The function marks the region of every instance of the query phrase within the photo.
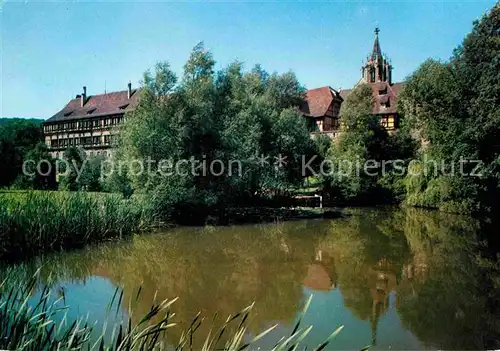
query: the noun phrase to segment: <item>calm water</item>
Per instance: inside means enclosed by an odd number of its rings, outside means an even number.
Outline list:
[[[278,322],[276,333],[266,336],[259,345],[264,349],[270,348],[280,335],[289,335],[306,299],[313,293],[313,300],[303,323],[315,326],[304,342],[311,350],[340,325],[346,326],[328,349],[358,349],[371,344],[373,349],[482,349],[499,345],[500,323],[493,309],[498,306],[488,272],[477,258],[477,239],[478,223],[469,218],[422,211],[382,209],[378,210],[350,210],[351,216],[342,219],[298,221],[275,224],[209,228],[179,228],[156,234],[136,237],[127,242],[105,244],[74,253],[55,255],[44,260],[42,279],[56,291],[64,291],[66,302],[71,306],[70,317],[88,313],[91,320],[104,318],[106,308],[117,286],[123,287],[124,293],[119,316],[128,316],[129,300],[135,297],[138,286],[142,285],[142,293],[132,319],[137,319],[148,312],[155,293],[158,299],[181,297],[174,305],[177,320],[186,327],[199,310],[209,321],[216,311],[222,319],[256,301],[249,331],[254,334]],[[175,343],[180,336],[180,329],[172,329],[169,342]],[[203,323],[201,334],[208,332],[210,323]],[[30,265],[24,265],[24,273],[30,273]]]

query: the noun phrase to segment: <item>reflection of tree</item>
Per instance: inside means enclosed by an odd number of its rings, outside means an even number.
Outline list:
[[[49,259],[41,274],[44,282],[83,280],[97,274],[124,288],[123,308],[128,308],[128,302],[142,285],[141,299],[135,308],[134,319],[148,312],[153,298],[157,292],[157,300],[179,296],[179,300],[173,305],[177,320],[184,328],[199,311],[209,319],[218,311],[220,321],[256,300],[250,331],[255,334],[275,322],[291,324],[301,306],[304,286],[323,291],[338,287],[343,295],[345,305],[357,318],[370,322],[372,329],[372,343],[376,345],[378,321],[389,308],[389,294],[396,291],[396,307],[405,327],[427,344],[441,348],[480,348],[500,346],[492,341],[500,335],[500,328],[495,324],[495,310],[487,287],[491,280],[475,259],[478,249],[475,234],[479,229],[477,222],[469,218],[411,209],[401,210],[354,210],[351,217],[326,221],[301,221],[278,224],[211,228],[179,228],[165,233],[134,237],[130,242],[112,243]],[[173,328],[169,341],[176,342],[182,328]],[[209,322],[202,325],[201,336],[207,335]],[[24,274],[30,271],[26,264]]]
[[[85,273],[102,276],[123,287],[123,306],[127,309],[129,300],[135,297],[138,287],[142,286],[140,302],[134,308],[133,321],[149,312],[153,297],[157,294],[157,300],[180,296],[173,306],[177,321],[184,327],[188,326],[192,319],[199,311],[209,319],[217,312],[219,316],[219,323],[229,315],[237,312],[254,301],[258,301],[254,308],[249,326],[250,332],[256,334],[270,325],[273,321],[291,324],[297,312],[301,307],[303,297],[302,282],[306,276],[308,263],[314,262],[316,252],[315,247],[322,230],[322,223],[318,221],[302,221],[273,225],[261,225],[213,228],[181,228],[161,234],[135,237],[130,243],[105,245],[85,250],[81,253],[66,255],[64,260],[59,260],[60,273],[66,280],[74,272],[74,278],[83,277]],[[171,342],[177,341],[183,328],[172,328],[170,334]],[[202,324],[199,335],[206,335],[210,326],[210,321]]]
[[[344,298],[344,303],[356,317],[362,320],[370,320],[372,327],[372,343],[376,345],[376,330],[378,321],[381,315],[387,311],[389,293],[395,289],[401,269],[409,256],[409,249],[402,231],[397,229],[396,218],[397,212],[390,211],[386,212],[364,210],[360,213],[354,210],[352,217],[331,222],[330,233],[318,246],[334,258],[338,284]]]
[[[470,218],[434,212],[406,210],[405,232],[414,257],[405,267],[403,279],[398,289],[398,310],[404,324],[424,342],[446,349],[475,349],[498,348],[499,344],[500,327],[495,324],[496,316],[487,303],[490,298],[487,287],[489,278],[477,263],[476,256],[478,252],[476,234],[480,223]]]

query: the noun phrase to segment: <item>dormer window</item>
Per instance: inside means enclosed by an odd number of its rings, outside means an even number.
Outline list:
[[[96,108],[93,108],[89,110],[88,109],[87,114],[89,114],[89,115],[95,112]]]
[[[67,117],[72,115],[73,113],[73,111],[69,111],[69,112],[64,113],[64,117]]]
[[[125,110],[129,105],[130,104],[125,104],[120,106],[119,107],[120,110]]]

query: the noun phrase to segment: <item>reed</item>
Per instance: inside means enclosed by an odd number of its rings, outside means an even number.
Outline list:
[[[101,331],[95,330],[96,323],[91,324],[86,318],[80,317],[72,321],[67,319],[68,306],[61,306],[65,295],[55,298],[48,287],[42,287],[37,299],[32,297],[38,286],[37,273],[26,281],[13,272],[7,274],[0,286],[0,349],[25,350],[160,350],[168,349],[183,350],[193,350],[193,338],[202,338],[203,344],[201,351],[221,350],[240,351],[252,348],[261,339],[275,329],[277,325],[270,327],[251,339],[247,328],[251,315],[253,304],[230,316],[217,328],[212,318],[210,331],[205,335],[199,335],[200,325],[207,322],[199,313],[183,332],[177,341],[166,343],[169,330],[180,327],[175,320],[171,307],[177,299],[153,302],[149,313],[141,318],[134,325],[130,316],[110,327],[105,324]],[[279,338],[272,349],[274,351],[297,350],[313,326],[302,326],[302,319],[306,313],[311,301],[312,295],[308,300],[291,334]],[[116,315],[121,307],[123,294],[118,288],[107,308],[107,314],[112,314],[116,308]],[[326,338],[315,350],[323,350],[333,340],[343,327],[341,326]],[[139,299],[141,288],[129,303],[129,307]]]
[[[33,191],[28,192],[8,192],[0,193],[0,260],[18,260],[52,251],[58,251],[80,247],[86,244],[127,236],[137,230],[144,219],[144,212],[137,201],[123,199],[119,196],[110,194]]]

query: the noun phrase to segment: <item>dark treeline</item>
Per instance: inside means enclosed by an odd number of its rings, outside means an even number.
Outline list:
[[[30,159],[36,160],[48,158],[47,150],[43,141],[43,137],[40,124],[43,120],[35,119],[9,118],[2,118],[0,121],[0,168],[2,171],[0,175],[0,187],[4,187],[13,186],[19,188],[30,188],[45,189],[55,187],[55,178],[47,177],[23,177],[22,167],[25,160]],[[46,170],[42,170],[44,174]]]

